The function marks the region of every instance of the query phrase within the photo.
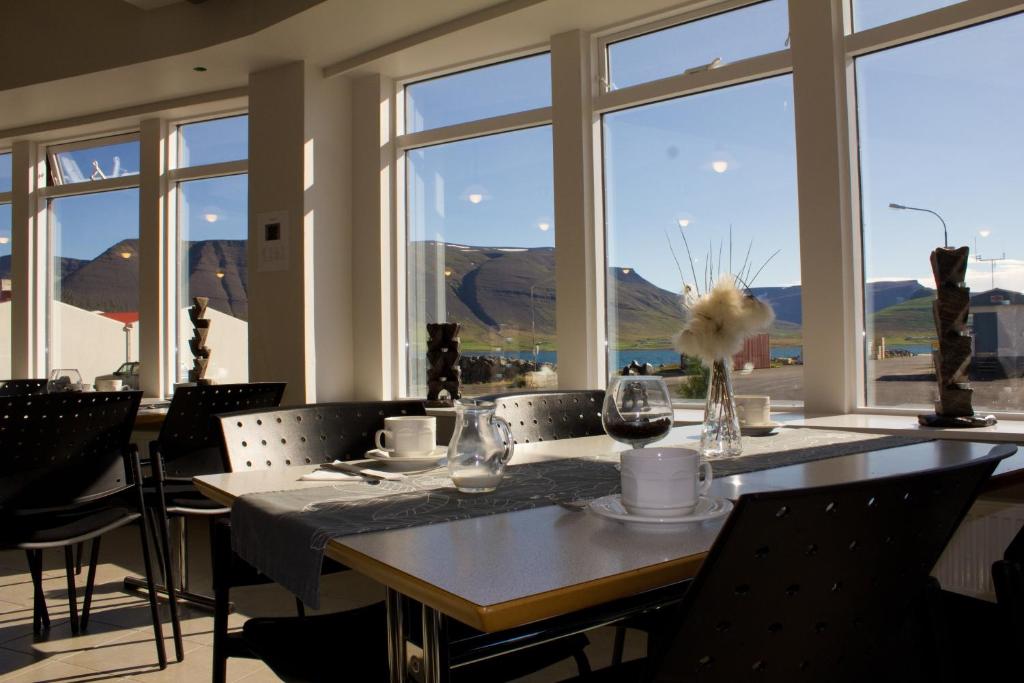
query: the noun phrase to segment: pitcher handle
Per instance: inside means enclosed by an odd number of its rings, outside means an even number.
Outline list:
[[[514,443],[510,425],[504,418],[494,415],[491,420],[497,425],[504,436],[506,443],[505,453],[501,457],[499,461],[502,466],[506,465],[513,455]]]

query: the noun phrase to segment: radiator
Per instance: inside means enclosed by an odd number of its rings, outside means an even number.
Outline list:
[[[1024,525],[1024,504],[996,500],[978,499],[957,531],[932,571],[932,575],[938,579],[944,589],[970,596],[995,602],[995,595],[991,573],[991,565],[1001,558],[1007,546]]]

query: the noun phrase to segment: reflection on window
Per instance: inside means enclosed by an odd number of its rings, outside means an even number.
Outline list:
[[[9,203],[0,204],[0,379],[6,379],[11,378],[11,349],[12,345],[11,326],[12,287],[11,282],[11,232],[12,224],[11,207]]]
[[[770,394],[775,401],[802,401],[802,323],[794,130],[791,77],[784,76],[604,115],[607,282],[607,325],[610,374],[633,361],[651,364],[672,383],[677,398],[703,398],[706,390],[706,375],[697,361],[682,358],[672,348],[671,338],[681,326],[680,293],[683,281],[703,283],[708,273],[739,273],[747,263],[753,292],[773,305],[777,320],[768,334],[753,338],[735,363],[734,387],[739,394]],[[778,253],[754,279],[755,272],[777,249]],[[693,261],[687,256],[680,232],[685,235]]]
[[[709,68],[740,60],[786,49],[788,45],[788,16],[786,0],[768,0],[764,2],[617,42],[608,45],[609,89],[617,89],[680,74],[692,69]]]
[[[10,192],[12,189],[12,155],[9,153],[2,153],[0,156],[0,193]]]
[[[413,150],[407,153],[407,394],[414,397],[426,395],[426,324],[436,322],[461,323],[463,393],[474,395],[522,387],[539,388],[556,387],[555,269],[551,127],[546,126]]]
[[[232,161],[243,160],[248,157],[248,115],[203,121],[179,126],[179,167],[185,167]]]
[[[72,146],[51,148],[48,153],[48,173],[50,185],[63,185],[87,182],[119,177],[139,175],[139,143],[136,139],[107,144],[97,141],[89,146],[76,145]]]
[[[95,377],[112,373],[124,363],[138,360],[139,321],[138,307],[139,269],[138,188],[57,198],[50,201],[49,210],[51,254],[49,279],[51,288],[48,317],[47,355],[49,369],[78,369],[85,383],[93,384]]]
[[[955,4],[964,0],[853,0],[853,22],[854,30],[860,31],[920,14],[943,7]]]
[[[856,59],[865,286],[866,398],[869,405],[929,407],[936,396],[931,352],[936,338],[931,310],[935,285],[929,261],[930,251],[943,243],[943,220],[948,227],[950,245],[972,248],[966,281],[971,290],[971,317],[974,357],[970,372],[976,410],[1024,411],[1024,232],[1020,228],[1024,171],[1018,161],[1024,138],[1018,115],[1024,100],[1020,74],[1024,67],[1024,49],[1018,39],[1024,29],[1024,14]],[[889,208],[890,203],[939,213]]]
[[[242,174],[183,182],[179,186],[179,260],[181,271],[179,275],[178,381],[187,381],[188,370],[193,366],[188,340],[194,333],[187,311],[194,296],[209,297],[209,305],[206,317],[211,320],[207,345],[212,351],[206,377],[218,383],[248,382],[247,212],[247,175]]]
[[[551,101],[550,54],[545,53],[410,84],[405,89],[405,132],[416,132],[486,118],[549,106]]]

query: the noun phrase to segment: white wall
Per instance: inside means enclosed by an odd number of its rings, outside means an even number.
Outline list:
[[[59,347],[50,349],[49,368],[54,369],[77,369],[81,374],[84,383],[92,384],[96,376],[113,373],[125,360],[138,360],[139,323],[134,323],[131,335],[130,359],[126,357],[124,324],[90,311],[59,302],[52,302],[53,339],[60,339]]]
[[[0,379],[8,379],[12,377],[11,370],[11,301],[0,302]]]

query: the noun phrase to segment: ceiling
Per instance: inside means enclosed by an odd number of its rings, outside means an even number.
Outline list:
[[[145,10],[150,10],[177,3],[183,2],[186,0],[122,0],[125,2]]]
[[[158,58],[138,58],[146,49],[135,41],[98,40],[87,31],[73,42],[80,48],[96,43],[120,55],[123,65],[52,79],[41,78],[9,88],[0,81],[0,142],[66,121],[157,102],[246,87],[250,73],[297,60],[305,61],[318,74],[321,68],[385,47],[380,55],[362,66],[391,76],[405,76],[545,44],[551,35],[571,29],[596,30],[642,14],[653,19],[682,5],[706,4],[715,0],[563,0],[307,0],[209,0],[199,5],[184,1],[147,11],[132,7],[124,0],[89,0],[90,8],[112,3],[135,15],[153,15],[180,10],[203,12],[221,5],[246,5],[272,13],[277,6],[306,4],[307,8],[247,35]],[[0,63],[26,65],[26,52],[46,68],[57,68],[69,59],[55,56],[52,49],[24,48],[21,54],[4,56],[0,40]],[[268,15],[256,12],[247,18],[254,25],[266,20]],[[60,0],[37,0],[23,4],[44,6]],[[473,12],[490,11],[494,16],[474,17]],[[206,67],[206,72],[195,72],[195,66]],[[440,26],[442,30],[419,33]]]

